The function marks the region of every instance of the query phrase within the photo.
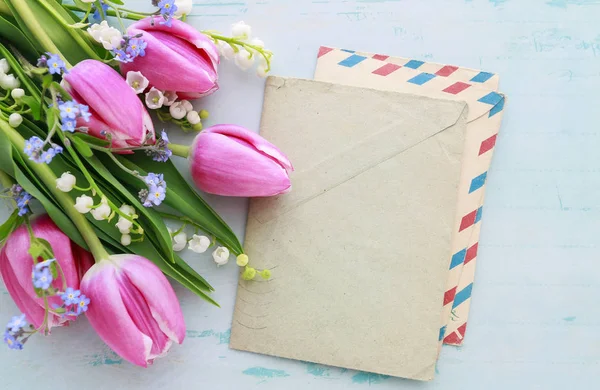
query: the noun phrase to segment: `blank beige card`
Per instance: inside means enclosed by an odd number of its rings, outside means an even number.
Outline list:
[[[236,349],[418,380],[432,380],[438,351],[439,324],[447,275],[468,108],[465,103],[406,94],[306,80],[271,77],[267,80],[260,134],[281,148],[294,164],[292,192],[273,198],[251,199],[245,246],[254,267],[272,269],[273,278],[268,281],[239,281],[230,346]]]

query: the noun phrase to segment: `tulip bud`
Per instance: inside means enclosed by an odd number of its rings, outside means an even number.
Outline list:
[[[113,147],[126,147],[142,145],[146,140],[146,134],[151,133],[150,141],[155,141],[154,130],[151,118],[136,94],[125,80],[109,66],[101,62],[92,60],[86,60],[79,63],[68,72],[63,78],[66,82],[65,87],[78,103],[87,105],[93,114],[88,122],[81,118],[77,119],[77,125],[81,127],[87,127],[90,134],[96,137],[105,138],[106,134],[110,133]]]
[[[44,299],[37,296],[32,280],[32,267],[35,261],[28,252],[31,243],[28,230],[25,226],[21,226],[8,236],[0,251],[0,273],[10,295],[22,313],[26,315],[27,321],[37,328],[41,326],[44,320]],[[80,276],[94,263],[91,255],[71,241],[54,223],[46,214],[32,220],[31,226],[34,236],[46,240],[52,248],[57,263],[61,270],[53,279],[49,286],[62,290],[65,284],[76,291],[79,287]],[[71,318],[49,312],[48,317],[48,323],[49,327],[64,325]],[[48,297],[50,307],[63,304],[59,295]]]
[[[169,350],[173,342],[182,343],[185,336],[185,324],[178,300],[170,284],[157,266],[141,256],[128,255],[115,255],[94,265],[84,276],[81,283],[81,291],[93,301],[86,314],[90,323],[105,343],[124,359],[139,366],[147,367],[154,359],[165,355]]]
[[[258,135],[241,127],[233,125],[217,125],[208,128],[199,133],[191,146],[190,159],[191,175],[196,185],[202,190],[209,193],[227,196],[260,197],[277,195],[287,192],[292,188],[288,173],[294,169],[286,156],[273,145]]]
[[[64,172],[61,176],[61,177],[56,179],[56,188],[63,192],[70,192],[74,187],[76,183],[76,177],[68,172]]]
[[[151,85],[162,91],[174,91],[181,99],[193,99],[207,95],[218,89],[217,80],[217,66],[219,62],[219,53],[211,39],[186,23],[173,18],[171,27],[153,21],[152,16],[132,24],[128,29],[128,35],[133,36],[143,33],[143,38],[147,44],[146,49],[147,55],[142,57],[136,57],[135,61],[120,64],[121,72],[125,74],[130,71],[141,71],[149,80]]]

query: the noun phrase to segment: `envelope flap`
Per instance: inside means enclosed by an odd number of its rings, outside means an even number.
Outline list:
[[[494,116],[503,110],[505,102],[505,96],[501,93],[486,87],[475,81],[463,81],[422,70],[425,63],[413,60],[402,66],[397,64],[340,49],[333,49],[318,57],[318,63],[314,78],[318,80],[343,84],[423,95],[438,98],[461,101],[466,101],[469,106],[468,123],[485,116],[490,117]],[[409,65],[412,62],[420,65]]]
[[[263,223],[294,208],[298,205],[311,200],[396,155],[405,151],[455,124],[466,108],[466,103],[435,99],[420,96],[306,80],[271,77],[267,80],[261,127],[261,135],[278,145],[288,155],[296,170],[292,175],[293,191],[278,198],[255,202],[255,207],[261,208],[260,217]],[[442,145],[444,138],[440,137],[440,152],[460,160],[460,151],[453,151],[451,144]],[[310,132],[310,137],[301,137],[305,132]],[[270,103],[285,101],[286,105]],[[286,112],[281,114],[281,107],[285,107]]]

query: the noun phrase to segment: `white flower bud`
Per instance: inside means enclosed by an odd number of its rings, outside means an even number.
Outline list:
[[[126,76],[126,80],[128,84],[134,91],[137,94],[143,93],[149,84],[149,80],[145,77],[144,77],[142,73],[138,71],[129,71]]]
[[[267,67],[264,65],[259,65],[256,70],[256,72],[258,76],[263,78],[267,77]]]
[[[201,122],[201,119],[197,111],[191,111],[187,113],[186,118],[191,125],[193,125],[197,124]]]
[[[221,56],[222,56],[228,60],[232,60],[235,56],[235,52],[232,46],[227,43],[223,41],[219,41],[219,45],[218,48]]]
[[[179,233],[172,237],[173,245],[173,250],[177,252],[181,251],[182,250],[186,247],[187,243],[187,234],[183,231],[179,232]]]
[[[5,90],[11,90],[19,87],[20,85],[20,80],[13,75],[12,74],[6,75],[8,74],[1,74],[0,77],[0,87]]]
[[[240,49],[236,55],[235,56],[235,62],[238,67],[243,70],[246,70],[250,68],[254,63],[255,56],[251,53],[249,52],[245,49]]]
[[[250,42],[251,45],[261,48],[264,48],[265,46],[264,42],[261,40],[257,38],[253,38]]]
[[[165,99],[163,103],[164,106],[171,106],[177,100],[178,96],[176,92],[174,91],[164,91],[163,94]]]
[[[169,107],[169,112],[172,117],[177,120],[181,119],[185,117],[187,112],[185,108],[181,102],[176,102]]]
[[[131,236],[128,234],[123,234],[120,241],[123,246],[128,246],[130,245],[132,240],[131,241]]]
[[[224,265],[227,264],[230,255],[229,250],[225,247],[218,247],[213,253],[212,255],[215,262],[218,266]]]
[[[87,31],[97,42],[101,43],[103,47],[107,50],[113,50],[119,48],[121,44],[122,39],[122,35],[119,30],[108,25],[107,21],[105,20],[100,23],[93,24]]]
[[[25,94],[25,92],[23,89],[19,88],[16,88],[11,91],[11,97],[15,100],[21,99]]]
[[[118,221],[115,225],[119,230],[121,234],[129,234],[134,223],[125,218],[121,216],[119,216]]]
[[[194,234],[192,238],[188,243],[188,248],[196,253],[203,253],[207,250],[211,243],[211,241],[208,237]]]
[[[10,66],[6,58],[2,58],[1,60],[0,58],[0,74],[7,74],[10,70]]]
[[[76,177],[69,172],[65,172],[63,173],[62,173],[61,177],[56,179],[56,188],[63,192],[70,192],[74,187],[76,183]]]
[[[192,103],[187,100],[182,100],[180,101],[184,108],[185,108],[186,112],[190,112],[190,111],[194,110]]]
[[[153,87],[152,87],[149,92],[145,94],[145,100],[146,104],[149,109],[158,109],[162,107],[165,99],[163,93],[159,90]]]
[[[97,207],[92,209],[90,212],[94,218],[95,219],[100,221],[101,220],[105,220],[109,218],[112,212],[111,208],[110,207],[107,202],[107,200],[104,196],[101,201],[101,204]]]
[[[232,25],[231,32],[232,36],[239,38],[246,39],[250,39],[252,30],[251,26],[247,25],[243,20]]]
[[[9,116],[9,120],[8,121],[10,126],[14,128],[17,128],[23,121],[23,120],[22,116],[18,113],[13,113]]]
[[[92,197],[85,195],[83,195],[78,197],[77,196],[76,201],[74,207],[77,211],[83,214],[90,212],[94,204],[94,201]]]
[[[193,1],[191,0],[175,0],[175,4],[177,8],[175,12],[175,16],[180,17],[184,15],[187,15],[191,13],[193,6]]]
[[[122,212],[128,215],[132,216],[134,215],[136,211],[135,208],[129,205],[125,204],[124,204],[118,209]]]

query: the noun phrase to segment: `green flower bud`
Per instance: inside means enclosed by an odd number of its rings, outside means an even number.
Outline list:
[[[250,267],[246,267],[243,273],[242,274],[242,278],[245,280],[252,280],[256,275],[256,271],[254,268]]]

